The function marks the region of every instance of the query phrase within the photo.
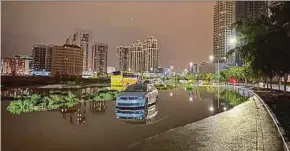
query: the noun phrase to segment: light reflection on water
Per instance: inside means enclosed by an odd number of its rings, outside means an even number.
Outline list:
[[[55,111],[45,112],[37,112],[25,114],[20,116],[12,115],[6,112],[2,111],[2,117],[4,122],[2,128],[3,132],[2,137],[4,150],[47,150],[51,147],[56,148],[56,151],[61,150],[83,150],[81,146],[87,146],[86,150],[96,150],[95,145],[100,150],[121,150],[120,147],[126,147],[133,142],[153,136],[164,132],[202,119],[221,112],[229,110],[234,106],[244,101],[244,99],[238,99],[236,93],[224,91],[221,87],[219,90],[216,88],[199,87],[195,88],[191,91],[184,91],[184,89],[169,90],[160,92],[160,97],[158,103],[152,107],[152,115],[145,120],[141,121],[123,121],[116,119],[114,102],[95,101],[81,102],[70,108],[61,108]],[[100,88],[87,88],[73,91],[70,88],[70,91],[80,93],[95,93]],[[233,89],[243,95],[248,96],[247,91],[240,89]],[[4,101],[2,109],[3,110],[7,107],[8,101]],[[36,144],[40,144],[44,142],[48,144],[37,148]],[[28,137],[30,141],[22,144]],[[46,138],[48,136],[53,138],[53,141]],[[71,144],[66,146],[62,144]],[[18,126],[21,125],[21,130]],[[44,122],[38,122],[42,120]],[[19,142],[18,144],[14,142]]]
[[[86,123],[86,118],[87,110],[93,114],[104,114],[106,111],[106,102],[104,101],[91,101],[89,102],[83,102],[79,103],[73,107],[67,108],[69,107],[61,107],[59,110],[59,111],[62,115],[63,119],[67,120],[70,124],[75,125],[82,125]]]

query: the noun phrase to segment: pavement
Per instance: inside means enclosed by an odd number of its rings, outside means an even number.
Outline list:
[[[228,111],[185,126],[170,130],[161,134],[156,135],[145,140],[137,142],[129,146],[128,150],[133,151],[202,151],[244,151],[248,150],[269,151],[277,151],[282,150],[282,141],[279,136],[279,134],[275,127],[274,123],[263,106],[256,97],[251,97],[248,101]]]

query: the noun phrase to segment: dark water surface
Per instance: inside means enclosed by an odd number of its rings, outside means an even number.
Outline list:
[[[114,102],[83,102],[76,108],[65,111],[36,112],[19,115],[13,115],[7,112],[7,106],[10,101],[1,101],[2,123],[2,150],[5,151],[111,151],[128,150],[128,146],[139,141],[174,128],[188,124],[229,109],[240,102],[230,102],[224,101],[219,95],[217,100],[217,91],[210,91],[202,89],[196,89],[189,92],[181,90],[164,91],[160,91],[159,99],[157,106],[158,114],[152,119],[144,124],[121,121],[116,119]]]

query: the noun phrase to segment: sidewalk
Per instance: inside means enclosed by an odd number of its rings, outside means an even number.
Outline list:
[[[254,96],[246,102],[228,111],[205,119],[192,124],[187,125],[183,127],[177,128],[136,143],[129,146],[129,149],[133,151],[155,151],[159,150],[172,151],[192,151],[190,150],[199,151],[229,151],[227,150],[236,151],[254,150],[265,151],[278,151],[282,149],[282,142],[279,137],[279,134],[275,127],[274,123],[261,103]]]

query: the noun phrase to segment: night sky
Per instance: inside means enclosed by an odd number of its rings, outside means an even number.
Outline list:
[[[1,49],[2,57],[10,57],[16,54],[25,55],[29,55],[30,51],[34,44],[54,44],[61,45],[65,43],[65,38],[73,33],[74,29],[84,29],[93,31],[93,38],[95,41],[107,43],[109,47],[108,60],[108,65],[114,65],[115,61],[116,45],[129,45],[136,40],[142,40],[149,36],[155,36],[158,40],[161,53],[161,65],[167,67],[172,62],[175,67],[184,68],[188,65],[190,61],[197,63],[204,61],[208,61],[208,57],[212,52],[213,13],[213,7],[215,2],[2,2],[1,9],[1,31]]]

